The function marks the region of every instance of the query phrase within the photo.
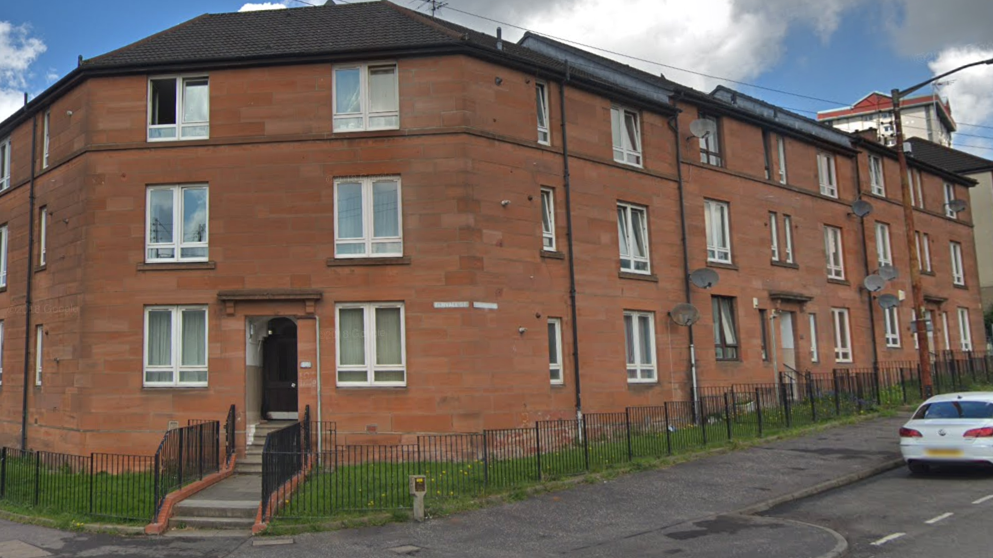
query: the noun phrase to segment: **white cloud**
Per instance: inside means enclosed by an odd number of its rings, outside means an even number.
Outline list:
[[[267,10],[284,9],[288,8],[284,3],[266,2],[261,3],[246,3],[237,11],[243,12]]]
[[[993,119],[993,98],[990,84],[993,84],[993,66],[980,65],[958,72],[942,80],[945,84],[940,90],[948,97],[955,120],[975,124],[989,124]],[[942,50],[935,59],[928,64],[933,74],[938,75],[969,63],[993,58],[993,47],[986,48],[973,46],[953,47]],[[993,141],[965,136],[956,136],[955,144],[978,145],[993,147]],[[959,130],[964,133],[980,135],[989,135],[985,129],[959,125]],[[984,158],[991,158],[993,151],[985,149],[972,149],[962,145],[963,150],[971,151]]]
[[[463,9],[521,25],[537,32],[699,72],[739,80],[753,79],[776,65],[784,53],[783,44],[788,31],[797,26],[807,26],[826,43],[838,27],[845,11],[861,0],[797,0],[773,2],[766,0],[701,0],[691,3],[684,0],[627,0],[621,10],[615,0],[552,0],[524,3],[511,2],[510,11],[517,19],[499,11],[507,8],[505,3],[476,4],[478,0]],[[720,82],[692,74],[598,51],[593,51],[653,73],[662,73],[674,80],[707,91]],[[497,23],[487,23],[442,9],[442,15],[493,34]],[[519,32],[505,29],[508,38],[515,39]]]
[[[16,26],[9,22],[0,21],[0,120],[5,119],[23,105],[23,90],[28,86],[27,82],[30,67],[47,48],[40,39],[29,36],[30,29],[28,25]]]

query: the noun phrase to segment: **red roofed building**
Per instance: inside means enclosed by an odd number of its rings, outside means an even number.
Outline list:
[[[858,132],[869,129],[876,129],[879,142],[889,146],[895,145],[895,133],[892,110],[892,97],[879,92],[872,92],[849,107],[820,111],[817,115],[817,120],[848,132]],[[935,94],[907,98],[902,101],[902,121],[905,137],[918,137],[951,148],[952,139],[951,135],[957,128],[948,102]]]

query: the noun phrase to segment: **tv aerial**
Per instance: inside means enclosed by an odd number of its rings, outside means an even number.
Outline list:
[[[872,213],[873,209],[872,205],[868,202],[864,200],[859,199],[854,202],[851,207],[852,213],[861,218],[863,218]]]
[[[701,268],[690,273],[689,278],[692,284],[699,288],[707,289],[715,285],[719,282],[719,276],[717,272],[708,268]]]
[[[716,134],[717,130],[716,124],[713,120],[707,119],[698,119],[690,122],[690,131],[693,137],[702,138]]]
[[[896,267],[890,264],[881,265],[877,271],[878,276],[879,276],[886,281],[891,281],[895,279],[900,275]]]
[[[700,318],[700,312],[694,305],[687,303],[679,303],[669,313],[669,315],[676,324],[682,326],[690,326],[696,323]]]
[[[877,292],[881,290],[885,287],[886,282],[887,281],[877,274],[871,274],[866,277],[863,282],[863,286],[870,292]]]
[[[897,296],[890,294],[880,295],[877,299],[878,305],[884,309],[894,308],[899,306],[900,302]]]
[[[954,199],[949,202],[945,205],[948,209],[957,214],[965,210],[967,207],[965,200],[959,199]]]

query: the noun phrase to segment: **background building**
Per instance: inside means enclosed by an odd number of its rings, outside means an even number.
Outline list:
[[[817,115],[817,120],[848,132],[855,133],[870,129],[876,130],[878,141],[888,146],[894,146],[896,139],[891,96],[878,92],[873,92],[858,101],[850,107],[820,111]],[[922,138],[950,148],[952,143],[952,134],[957,128],[951,113],[950,104],[936,93],[905,98],[901,100],[901,113],[904,136]]]

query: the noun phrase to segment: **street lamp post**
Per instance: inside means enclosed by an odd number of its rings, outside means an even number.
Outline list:
[[[896,138],[896,147],[900,170],[900,178],[909,260],[914,317],[920,369],[920,377],[924,398],[933,396],[933,388],[931,371],[930,350],[927,342],[924,295],[921,284],[920,264],[916,244],[916,228],[914,224],[914,209],[911,200],[911,186],[908,174],[907,160],[904,150],[904,140],[900,106],[902,98],[935,81],[972,66],[993,64],[993,58],[987,60],[970,63],[934,77],[904,90],[895,89],[891,91]]]

